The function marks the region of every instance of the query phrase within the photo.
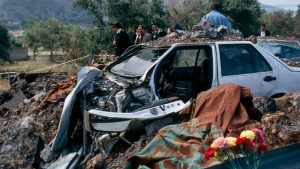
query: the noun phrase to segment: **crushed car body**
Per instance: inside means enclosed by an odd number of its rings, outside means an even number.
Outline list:
[[[150,124],[156,119],[160,119],[178,112],[191,104],[192,100],[201,92],[224,84],[233,83],[250,88],[253,96],[271,96],[275,97],[286,93],[300,90],[300,68],[290,67],[282,61],[258,46],[246,41],[222,41],[220,42],[186,43],[178,43],[168,46],[159,47],[155,46],[141,45],[130,48],[117,60],[101,70],[89,67],[84,67],[78,75],[78,84],[66,99],[61,118],[57,134],[51,145],[52,151],[57,151],[63,149],[69,145],[70,139],[70,121],[76,114],[83,123],[84,130],[83,137],[83,153],[86,157],[89,151],[87,140],[90,136],[97,140],[98,147],[102,147],[100,151],[107,155],[109,154],[113,146],[120,138],[129,144],[132,144],[124,135],[125,132],[140,129],[145,130],[145,126]],[[87,135],[95,131],[102,134],[93,134]],[[173,122],[161,124],[164,126]]]

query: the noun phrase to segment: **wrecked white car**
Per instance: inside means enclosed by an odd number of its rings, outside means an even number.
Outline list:
[[[283,62],[260,47],[247,41],[240,41],[228,42],[224,41],[222,42],[190,43],[178,43],[170,46],[154,47],[143,45],[132,47],[116,61],[108,66],[104,70],[100,70],[90,67],[85,67],[78,73],[78,83],[76,87],[66,98],[57,135],[53,141],[51,146],[52,150],[57,150],[65,148],[70,143],[70,130],[73,130],[70,122],[74,116],[81,118],[81,113],[83,116],[84,134],[81,154],[87,155],[88,150],[87,131],[101,131],[101,136],[97,142],[101,142],[104,154],[109,154],[113,140],[113,135],[102,132],[117,133],[118,138],[130,143],[124,136],[125,131],[146,127],[147,121],[155,119],[159,119],[181,110],[190,104],[191,100],[200,92],[222,84],[235,83],[250,88],[253,96],[271,96],[276,97],[288,92],[296,91],[300,89],[300,68],[290,67]],[[108,140],[105,145],[105,140]]]

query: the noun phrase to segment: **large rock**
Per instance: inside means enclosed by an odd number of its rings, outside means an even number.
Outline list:
[[[254,97],[253,100],[253,105],[259,110],[263,113],[272,113],[276,112],[276,103],[274,99],[269,97]]]
[[[300,142],[300,116],[291,116],[286,113],[282,112],[277,112],[273,114],[268,114],[264,116],[263,117],[261,122],[265,133],[265,136],[267,144],[269,145],[271,149],[282,147],[293,143],[297,143]]]
[[[41,125],[37,122],[31,117],[27,116],[13,124],[0,129],[1,140],[0,161],[0,168],[27,168],[38,167],[39,157],[38,153],[41,145],[41,140],[42,134]]]
[[[276,104],[277,106],[277,110],[280,111],[290,113],[294,113],[299,114],[300,110],[300,92],[296,92],[294,93],[290,93],[283,96],[275,99]]]
[[[300,92],[295,93],[291,93],[275,99],[277,112],[272,114],[268,114],[264,115],[261,121],[265,134],[266,140],[270,148],[276,148],[288,145],[294,143],[300,143]]]

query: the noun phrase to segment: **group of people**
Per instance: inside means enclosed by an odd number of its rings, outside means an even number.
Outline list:
[[[122,29],[122,27],[120,23],[115,23],[113,24],[112,25],[112,32],[115,33],[115,37],[113,43],[113,44],[115,48],[115,55],[120,57],[122,53],[132,44],[129,36],[126,32],[126,31]],[[213,28],[217,28],[222,25],[226,27],[229,32],[233,31],[231,24],[227,17],[220,13],[220,5],[216,3],[211,6],[211,11],[202,18],[201,21],[206,21],[210,22],[210,23]],[[166,31],[165,31],[161,29],[159,24],[152,24],[152,34],[147,33],[144,26],[140,24],[136,30],[136,33],[134,39],[134,44],[139,44],[147,42],[153,40],[155,40],[166,35]],[[260,30],[255,37],[256,39],[256,36],[261,37],[266,37],[272,35],[269,33],[271,32],[266,29],[266,25],[261,23]]]
[[[112,27],[112,31],[115,35],[113,42],[113,43],[115,50],[115,54],[117,57],[121,55],[128,47],[132,45],[130,38],[128,34],[122,27],[120,23],[115,23],[111,25]],[[146,32],[145,28],[142,24],[137,27],[134,39],[134,44],[139,44],[147,42],[153,40],[155,40],[166,35],[167,34],[164,30],[160,28],[160,25],[155,23],[156,24],[152,24],[152,34]]]

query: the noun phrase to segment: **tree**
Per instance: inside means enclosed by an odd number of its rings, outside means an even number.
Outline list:
[[[107,1],[103,0],[75,0],[74,5],[79,8],[81,8],[92,14],[95,19],[96,17],[98,21],[102,23],[101,26],[103,26],[110,22],[121,22],[124,27],[131,30],[131,31],[135,31],[135,27],[140,24],[142,24],[148,27],[154,22],[159,22],[163,27],[168,21],[167,16],[168,16],[167,12],[164,6],[163,0],[111,0]],[[104,17],[106,19],[106,23],[105,21]]]
[[[226,0],[222,1],[222,6],[221,10],[224,15],[228,16],[232,24],[232,28],[239,29],[243,34],[243,35],[247,37],[251,35],[256,34],[259,28],[260,23],[259,22],[259,18],[261,14],[261,12],[259,4],[256,0]]]
[[[33,49],[33,60],[36,60],[36,56],[38,55],[38,50],[42,45],[42,41],[41,41],[43,37],[42,36],[42,23],[40,22],[34,21],[30,21],[27,25],[27,26],[25,30],[24,37],[24,42],[29,48]]]
[[[184,0],[181,2],[179,2],[175,0],[172,0],[168,2],[168,8],[170,15],[170,24],[174,26],[174,25],[178,24],[182,26],[185,30],[191,30],[193,26],[197,24],[201,19],[209,10],[210,2],[206,0]]]
[[[14,37],[10,36],[10,41],[11,47],[22,47],[23,43],[24,39],[23,41],[23,37]]]
[[[130,0],[132,1],[124,0],[111,0],[106,2],[106,13],[109,18],[110,22],[121,22],[124,27],[133,30],[131,31],[135,31],[135,27],[140,24],[142,24],[146,25],[152,22],[150,20],[151,18],[149,14],[149,5],[148,0]]]
[[[74,59],[75,58],[81,57],[88,54],[88,53],[92,53],[92,49],[91,51],[92,46],[94,46],[96,45],[91,42],[92,40],[91,36],[88,34],[90,33],[89,28],[84,28],[79,26],[73,25],[68,25],[70,26],[65,26],[63,30],[61,32],[61,47],[63,50],[63,51],[67,52],[70,57]]]
[[[151,0],[149,5],[150,13],[149,12],[150,18],[150,23],[156,23],[160,24],[162,28],[165,27],[167,27],[170,23],[170,15],[165,5],[163,0]],[[149,24],[148,22],[146,25]]]
[[[78,8],[81,8],[85,10],[89,13],[91,14],[94,19],[95,26],[96,25],[101,26],[105,26],[104,17],[104,0],[75,0],[73,3],[74,6]]]
[[[294,30],[296,37],[300,38],[300,5],[298,5],[298,8],[297,13],[295,17],[295,29]]]
[[[93,26],[84,28],[84,27],[77,26],[71,25],[67,25],[69,26],[65,26],[61,32],[60,42],[62,50],[66,52],[72,58],[76,58],[84,56],[88,54],[108,53],[112,51],[111,43],[107,43],[112,41],[110,29],[103,27]]]
[[[2,60],[11,62],[10,58],[9,57],[10,40],[9,37],[8,32],[6,28],[0,25],[0,57]]]
[[[260,19],[262,23],[265,23],[267,28],[271,33],[271,35],[276,35],[287,36],[294,35],[295,23],[296,22],[292,12],[290,11],[286,12],[282,10],[280,11],[275,11],[271,13],[263,13]]]
[[[58,51],[56,50],[60,49],[60,43],[61,29],[62,31],[64,26],[62,22],[55,18],[51,18],[41,25],[42,26],[41,31],[42,29],[41,36],[41,44],[44,48],[45,49],[50,51],[50,57],[54,56],[53,55],[53,52]]]

